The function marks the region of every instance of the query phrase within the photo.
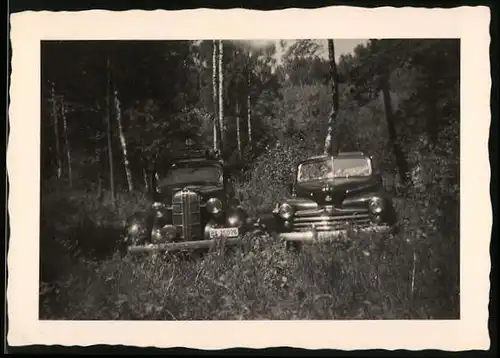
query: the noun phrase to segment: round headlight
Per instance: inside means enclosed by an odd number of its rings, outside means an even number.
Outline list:
[[[155,202],[152,204],[152,208],[155,210],[159,210],[165,207],[165,205],[163,203],[159,202]]]
[[[210,198],[207,202],[207,211],[211,214],[219,214],[221,211],[222,213],[223,206],[221,200],[217,198]]]
[[[245,217],[242,211],[238,210],[231,210],[227,217],[227,222],[230,226],[234,227],[242,225],[245,219]]]
[[[136,235],[140,233],[141,232],[141,228],[139,224],[135,223],[133,223],[127,228],[128,234],[132,235]]]
[[[370,211],[375,214],[379,214],[383,211],[384,207],[384,204],[383,199],[382,199],[378,197],[375,197],[370,200],[369,207]]]
[[[154,228],[151,233],[151,238],[153,241],[154,242],[158,242],[162,240],[162,233],[160,228]]]
[[[293,215],[294,214],[294,210],[292,206],[290,204],[284,203],[279,207],[279,209],[278,214],[279,212],[280,217],[286,220],[290,219]]]

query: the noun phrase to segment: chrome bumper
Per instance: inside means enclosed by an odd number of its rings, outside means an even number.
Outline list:
[[[305,231],[297,231],[280,233],[278,236],[279,238],[287,241],[302,242],[327,241],[335,241],[347,236],[350,233],[387,233],[392,231],[392,227],[388,225],[378,225],[376,226],[371,226],[363,228],[359,228],[350,230],[345,229],[337,230],[333,230],[317,231],[313,229]]]
[[[209,240],[204,240],[190,241],[160,244],[129,245],[127,249],[130,253],[159,252],[172,252],[184,250],[209,249],[215,246],[222,245],[227,246],[231,246],[236,245],[242,242],[241,238],[236,238],[217,239]]]
[[[161,229],[157,229],[158,233],[157,241],[162,243],[147,243],[139,245],[125,237],[124,242],[128,243],[127,247],[127,251],[132,253],[149,252],[168,252],[185,250],[208,249],[218,245],[232,246],[241,242],[241,238],[246,231],[241,228],[229,228],[225,227],[217,228],[206,228],[205,235],[207,234],[212,237],[209,239],[204,239],[180,241],[176,241],[179,237],[178,231],[173,225],[167,224]],[[209,235],[213,232],[214,236]]]

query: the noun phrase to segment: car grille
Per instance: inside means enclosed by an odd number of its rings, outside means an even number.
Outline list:
[[[294,231],[308,231],[314,225],[317,231],[325,231],[345,229],[350,226],[354,228],[366,227],[372,224],[368,210],[359,209],[355,210],[351,209],[339,209],[331,207],[326,208],[305,210],[295,212],[292,225]]]
[[[180,228],[181,235],[181,239],[188,240],[192,239],[194,237],[201,237],[201,222],[200,199],[198,194],[190,190],[185,189],[180,191],[179,191],[173,196],[172,203],[172,218],[173,224]]]

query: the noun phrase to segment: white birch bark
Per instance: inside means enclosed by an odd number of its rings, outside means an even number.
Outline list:
[[[144,183],[146,191],[149,190],[149,186],[148,179],[147,175],[146,170],[144,167],[142,170]]]
[[[223,99],[224,95],[224,87],[223,64],[223,52],[224,54],[223,45],[223,41],[219,40],[218,66],[219,86],[219,94],[218,92],[219,100],[219,120],[220,140],[221,148],[224,147],[225,135],[224,112],[224,103]]]
[[[117,90],[115,88],[114,95],[115,113],[118,126],[120,141],[122,149],[123,158],[129,192],[133,192],[133,187],[132,174],[130,168],[128,156],[126,139],[123,130],[121,116],[121,108]]]
[[[335,56],[334,45],[333,40],[328,40],[328,45],[330,65],[331,84],[332,94],[332,109],[329,117],[328,124],[327,132],[325,140],[324,150],[324,154],[331,154],[332,150],[332,138],[335,122],[337,116],[339,104],[338,89],[338,81],[337,68],[335,60]]]
[[[252,133],[251,112],[251,97],[250,93],[251,89],[251,78],[250,73],[249,71],[247,78],[247,86],[248,90],[247,99],[247,117],[248,137],[248,144],[252,149]]]
[[[218,69],[217,71],[218,65],[218,58],[217,53],[218,49],[216,40],[213,40],[213,46],[212,69],[212,88],[213,110],[213,114],[212,119],[213,117],[213,147],[214,151],[217,151],[219,146],[218,129],[217,121],[218,115],[218,92],[217,79]]]
[[[250,95],[252,88],[251,90],[252,84],[252,70],[251,65],[252,55],[252,51],[248,51],[247,68],[247,122],[248,140],[248,144],[251,150],[253,148],[252,143],[252,111],[251,104],[252,106],[251,95]]]
[[[238,153],[238,157],[241,158],[242,156],[241,136],[240,133],[240,109],[238,101],[236,104],[236,123],[237,139]]]

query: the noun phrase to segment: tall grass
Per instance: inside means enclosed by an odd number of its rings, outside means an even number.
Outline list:
[[[247,234],[241,247],[228,251],[219,248],[198,260],[167,256],[122,257],[113,253],[114,245],[119,238],[119,225],[127,215],[145,208],[147,201],[141,194],[120,194],[117,206],[112,206],[106,197],[98,199],[88,193],[75,191],[47,193],[43,198],[42,219],[42,271],[40,309],[41,319],[147,319],[170,320],[251,319],[378,319],[433,318],[448,319],[459,318],[459,213],[458,186],[444,185],[443,178],[450,174],[450,161],[444,157],[437,157],[425,163],[430,179],[425,185],[425,190],[415,190],[395,202],[402,230],[397,236],[367,235],[352,236],[343,244],[326,244],[306,246],[299,252],[287,251],[283,244],[267,234],[256,232]],[[262,157],[238,188],[244,199],[243,203],[255,214],[268,211],[286,193],[291,164],[309,154],[299,147],[285,142]]]
[[[420,316],[425,317],[426,312],[414,310],[409,299],[409,270],[411,257],[404,252],[406,245],[393,245],[391,250],[383,249],[384,245],[382,238],[366,246],[366,238],[360,238],[349,246],[325,245],[307,247],[300,253],[287,251],[282,244],[266,236],[250,235],[243,246],[229,252],[221,249],[210,252],[201,260],[184,260],[174,256],[151,256],[138,259],[131,257],[121,258],[117,255],[101,262],[82,261],[71,269],[65,278],[57,284],[57,294],[47,294],[41,303],[42,318],[59,319],[124,319],[128,320],[149,319],[171,320],[254,319],[333,319],[358,318],[381,319]]]

